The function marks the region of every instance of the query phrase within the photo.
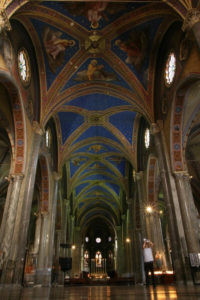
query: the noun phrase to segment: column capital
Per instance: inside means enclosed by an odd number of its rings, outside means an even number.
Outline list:
[[[60,173],[59,175],[59,173],[54,171],[53,174],[53,178],[55,181],[59,181],[61,178],[62,177]]]
[[[67,208],[68,209],[70,205],[70,200],[69,199],[65,199],[63,200],[64,204]]]
[[[181,179],[188,179],[189,181],[190,177],[190,176],[188,172],[186,171],[174,171],[173,173],[176,178]]]
[[[32,127],[34,132],[37,134],[42,136],[44,134],[44,130],[41,126],[37,121],[33,121],[33,127]]]
[[[121,226],[116,226],[116,230],[119,231],[121,230]]]
[[[142,179],[143,177],[143,171],[139,171],[141,172],[136,172],[135,175],[136,180],[138,181]]]
[[[132,202],[133,204],[133,199],[132,198],[128,198],[127,200],[126,198],[126,202],[128,206],[131,206]]]
[[[122,216],[121,214],[121,219],[124,220],[126,219],[126,215],[124,213]]]
[[[182,26],[182,30],[185,31],[191,29],[196,23],[200,22],[200,10],[196,8],[193,8],[189,10],[188,11],[186,15],[185,19]]]
[[[41,215],[43,218],[48,216],[49,214],[49,212],[47,211],[41,211],[41,213],[40,211]]]
[[[8,181],[13,180],[13,181],[16,180],[23,180],[24,176],[24,173],[12,173],[14,174],[10,174],[7,178]]]
[[[152,123],[150,129],[151,134],[154,135],[160,132],[160,129],[157,123]]]
[[[11,30],[11,26],[7,15],[5,9],[1,9],[0,16],[0,32],[7,30],[5,31],[9,31]]]

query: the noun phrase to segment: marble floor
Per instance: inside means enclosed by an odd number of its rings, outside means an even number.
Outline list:
[[[134,286],[68,286],[64,287],[62,286],[58,286],[50,288],[38,287],[21,288],[11,287],[4,287],[0,286],[0,300],[68,300],[141,300],[139,299],[164,300],[170,299],[193,300],[200,299],[200,286],[190,286],[192,287],[169,285],[161,286],[161,285],[154,288],[151,286],[147,288],[143,286],[139,286]]]

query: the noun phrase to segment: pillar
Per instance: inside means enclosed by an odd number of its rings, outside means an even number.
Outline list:
[[[64,198],[62,205],[62,211],[61,228],[61,242],[62,244],[66,244],[67,242],[67,227],[69,222],[68,221],[68,217],[69,203],[70,205],[69,200],[65,199]],[[60,252],[60,256],[63,257],[65,257],[67,254],[67,249],[65,248],[61,248]]]
[[[134,233],[136,249],[135,266],[135,282],[138,283],[145,283],[144,263],[143,258],[143,247],[142,249],[143,242],[143,238],[147,236],[146,231],[145,224],[144,203],[145,198],[144,179],[143,172],[141,171],[136,173],[135,172],[136,188],[134,199]]]
[[[9,191],[7,195],[6,204],[3,217],[1,229],[1,249],[4,254],[3,271],[2,269],[1,283],[12,283],[12,279],[15,266],[15,262],[10,255],[10,252],[13,247],[17,246],[12,243],[14,232],[14,231],[16,224],[16,218],[17,214],[16,213],[18,205],[21,187],[24,176],[23,174],[12,174],[10,177]]]
[[[189,175],[185,172],[175,172],[174,174],[179,198],[179,202],[183,221],[183,225],[184,229],[188,252],[191,253],[199,253],[198,235],[198,231],[199,227],[197,221],[198,214],[194,207],[194,202],[192,194],[191,187],[189,180]],[[195,233],[195,229],[196,227],[196,231]]]
[[[130,240],[128,243],[126,240],[125,247],[125,255],[126,271],[127,277],[133,277],[133,260],[135,257],[135,253],[134,249],[135,243],[134,243],[133,224],[133,200],[134,199],[130,198],[126,200],[128,208],[127,211],[127,219],[126,217],[127,223],[126,238],[129,238]]]
[[[40,242],[41,227],[41,223],[42,217],[41,219],[41,214],[40,211],[37,215],[36,223],[35,234],[34,242],[33,253],[36,257],[38,254]]]
[[[49,227],[48,237],[49,235],[48,244],[48,269],[52,269],[53,259],[53,254],[55,238],[55,225],[57,208],[57,204],[58,188],[58,184],[61,177],[60,177],[58,173],[54,172],[53,173],[53,187],[52,198],[50,202],[49,212],[50,210],[49,219]],[[51,275],[49,278],[49,285],[51,282]]]
[[[51,268],[48,267],[48,256],[49,236],[49,212],[42,212],[41,215],[42,215],[41,230],[41,234],[39,250],[37,263],[36,276],[36,284],[40,284],[44,286],[49,286],[50,283],[49,280],[51,273]]]
[[[20,200],[19,204],[15,213],[17,216],[12,242],[12,245],[10,255],[10,259],[14,262],[13,267],[13,277],[10,282],[18,284],[22,284],[24,268],[25,257],[26,253],[26,247],[27,239],[30,217],[32,202],[35,180],[39,151],[42,138],[43,132],[40,127],[40,126],[37,122],[33,122],[33,132],[31,148],[28,161],[24,186],[23,194]]]
[[[81,274],[81,250],[82,246],[80,232],[80,227],[76,226],[75,228],[74,235],[74,241],[75,249],[72,249],[72,275],[73,277],[78,276],[78,278]]]
[[[41,212],[42,216],[41,232],[37,266],[36,275],[36,283],[45,286],[50,286],[51,284],[53,257],[54,242],[55,226],[56,210],[57,204],[58,182],[60,178],[56,172],[53,172],[53,178],[52,182],[53,188],[51,192],[51,198],[49,202],[48,212]]]
[[[180,231],[184,229],[181,227],[182,223],[178,201],[178,198],[176,193],[176,189],[170,169],[168,159],[168,154],[165,145],[164,134],[158,126],[157,124],[152,124],[151,132],[154,136],[155,147],[156,149],[158,160],[161,177],[161,181],[163,189],[164,194],[164,198],[166,206],[168,226],[169,230],[174,269],[177,283],[183,283],[187,280],[190,281],[191,277],[188,272],[188,268],[185,265],[183,246],[181,243],[181,239],[180,232],[182,235],[182,239],[184,239],[184,232]]]
[[[116,228],[117,234],[117,248],[118,246],[117,251],[117,273],[119,277],[121,277],[124,270],[124,248],[122,236],[122,228],[121,226],[117,226]]]

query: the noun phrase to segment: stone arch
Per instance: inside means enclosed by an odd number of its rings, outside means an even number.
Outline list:
[[[171,160],[172,170],[176,172],[178,171],[182,171],[186,170],[185,153],[184,146],[186,143],[188,135],[186,132],[185,139],[184,139],[183,135],[184,107],[186,99],[186,95],[188,91],[195,82],[200,79],[200,78],[196,77],[190,76],[181,83],[178,88],[173,102],[171,118],[171,129],[170,144]],[[191,118],[189,126],[191,124],[193,120]]]
[[[13,173],[18,174],[22,173],[24,172],[26,157],[26,141],[25,122],[24,109],[19,91],[10,75],[7,70],[5,70],[0,64],[0,81],[2,84],[6,89],[11,100],[12,110],[14,122],[14,130],[15,140],[14,138],[15,150],[13,160]]]

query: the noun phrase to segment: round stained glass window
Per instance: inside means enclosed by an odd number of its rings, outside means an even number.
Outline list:
[[[18,70],[22,83],[26,85],[29,84],[31,75],[30,72],[30,63],[27,51],[23,48],[18,53]]]
[[[150,145],[150,132],[149,128],[146,128],[145,132],[144,137],[145,148],[148,149]]]
[[[99,237],[96,238],[96,243],[101,243],[101,238]]]
[[[172,51],[168,56],[165,69],[165,82],[167,86],[170,86],[172,83],[174,79],[176,70],[176,58],[174,53]]]

